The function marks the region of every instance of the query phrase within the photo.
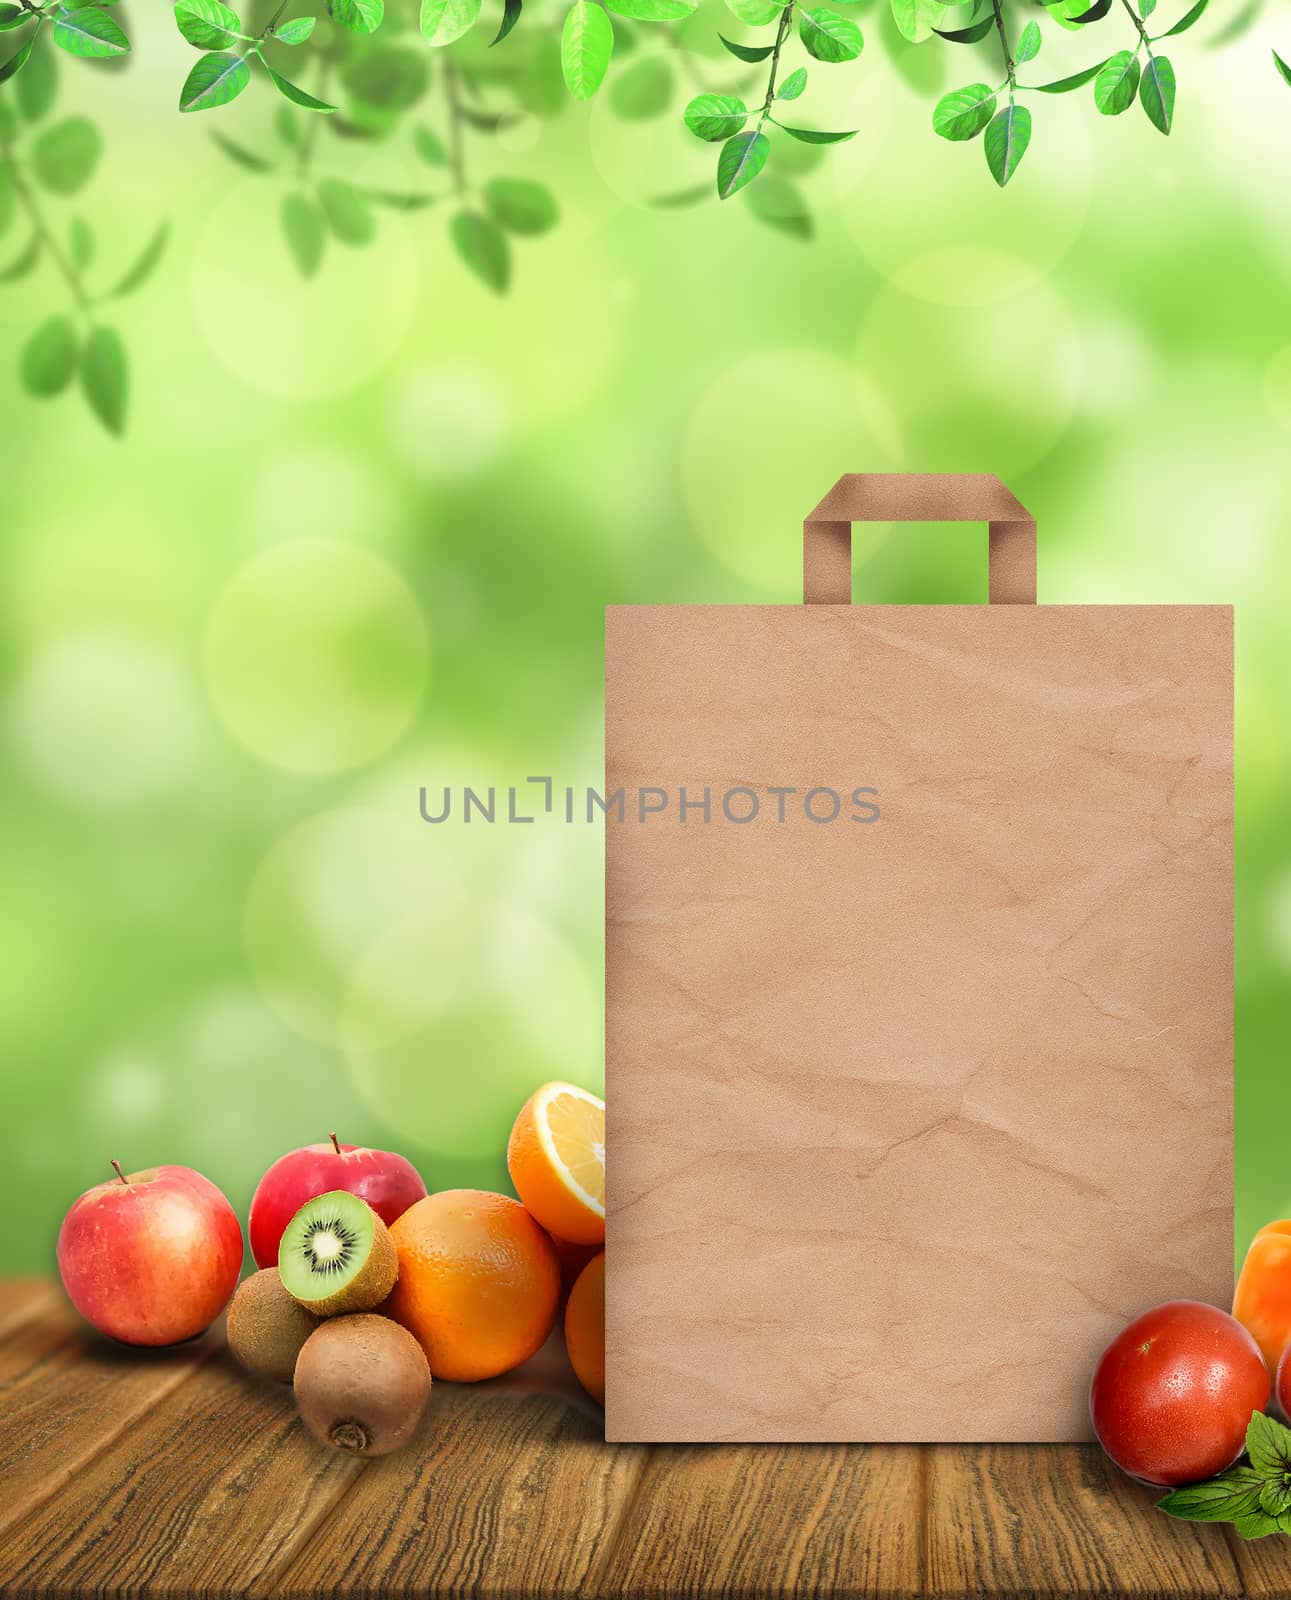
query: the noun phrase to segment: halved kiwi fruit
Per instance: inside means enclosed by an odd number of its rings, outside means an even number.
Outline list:
[[[300,1305],[317,1317],[370,1310],[387,1298],[398,1276],[397,1255],[386,1226],[364,1200],[345,1191],[334,1191],[309,1200],[295,1215],[282,1235],[279,1251],[279,1270],[283,1286]]]
[[[299,1350],[318,1326],[318,1320],[286,1291],[277,1268],[266,1268],[245,1279],[237,1290],[227,1312],[227,1339],[231,1352],[240,1364],[249,1371],[281,1382],[291,1382]]]
[[[366,1457],[384,1455],[406,1442],[414,1434],[431,1390],[431,1377],[426,1358],[417,1340],[400,1325],[384,1317],[370,1314],[338,1317],[322,1322],[303,1347],[296,1365],[293,1388],[305,1426],[323,1443],[342,1452]]]

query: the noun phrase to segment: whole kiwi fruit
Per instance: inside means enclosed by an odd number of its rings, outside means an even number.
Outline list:
[[[237,1290],[227,1312],[227,1340],[234,1358],[250,1372],[284,1383],[291,1383],[299,1351],[318,1326],[318,1320],[302,1307],[286,1290],[276,1269],[267,1267],[244,1279]]]
[[[415,1433],[431,1389],[431,1374],[421,1345],[406,1329],[386,1317],[370,1314],[337,1316],[319,1324],[302,1349],[295,1366],[294,1388],[302,1420],[319,1441],[336,1450],[363,1457],[380,1456],[397,1449]]]

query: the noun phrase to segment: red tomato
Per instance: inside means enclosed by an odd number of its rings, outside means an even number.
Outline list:
[[[1166,1303],[1137,1318],[1106,1348],[1096,1367],[1091,1384],[1090,1407],[1094,1430],[1105,1451],[1125,1472],[1148,1483],[1171,1487],[1203,1480],[1228,1468],[1242,1452],[1250,1416],[1267,1405],[1270,1389],[1266,1364],[1252,1335],[1230,1315],[1207,1304],[1182,1300]]]

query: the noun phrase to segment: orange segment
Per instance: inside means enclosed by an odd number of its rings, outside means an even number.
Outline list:
[[[605,1103],[588,1091],[564,1082],[551,1082],[538,1089],[518,1115],[508,1143],[508,1169],[517,1192],[529,1213],[555,1238],[579,1244],[600,1244],[605,1237]]]

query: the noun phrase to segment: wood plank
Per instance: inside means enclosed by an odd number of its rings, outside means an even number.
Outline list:
[[[1013,1596],[1193,1596],[1241,1594],[1240,1578],[1221,1527],[1175,1521],[1152,1509],[1160,1493],[1127,1479],[1095,1446],[988,1446],[927,1447],[927,1595],[940,1597]]]
[[[654,1450],[618,1538],[601,1566],[599,1592],[659,1598],[715,1594],[766,1597],[919,1594],[921,1585],[921,1511],[923,1488],[918,1446],[673,1446]]]
[[[0,1342],[0,1530],[9,1526],[68,1483],[82,1468],[167,1395],[188,1380],[222,1343],[222,1330],[213,1330],[201,1340],[167,1350],[143,1351],[114,1345],[93,1335],[61,1296],[54,1296]]]
[[[317,1446],[300,1424],[289,1389],[246,1378],[223,1350],[107,1449],[82,1465],[61,1493],[0,1539],[0,1586],[32,1598],[161,1594],[230,1597],[272,1577],[329,1513],[363,1464]]]
[[[1224,1530],[1246,1593],[1254,1597],[1269,1597],[1273,1600],[1285,1600],[1291,1593],[1291,1537],[1274,1535],[1251,1541],[1243,1540],[1231,1526],[1225,1526]]]
[[[401,1595],[541,1597],[553,1600],[594,1592],[588,1578],[601,1561],[646,1458],[641,1448],[605,1445],[599,1413],[539,1380],[532,1385],[436,1385],[418,1438],[405,1450],[371,1463],[275,1586],[275,1597],[312,1597],[343,1585],[346,1596],[381,1598]]]

